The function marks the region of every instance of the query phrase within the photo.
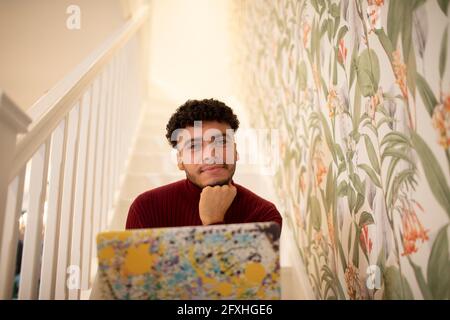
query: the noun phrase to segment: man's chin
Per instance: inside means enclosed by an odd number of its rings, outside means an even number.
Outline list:
[[[210,177],[206,179],[202,179],[202,181],[198,181],[198,184],[196,184],[202,188],[203,188],[207,186],[211,186],[212,187],[217,186],[221,186],[229,184],[230,180],[231,182],[231,177]]]
[[[221,180],[211,181],[204,184],[204,187],[209,186],[213,187],[216,186],[221,186],[229,184],[229,183],[231,179],[224,179],[226,180]]]
[[[195,185],[200,188],[203,188],[207,186],[212,186],[210,187],[226,185],[231,181],[231,178],[221,178],[223,179],[217,178],[203,179],[203,181],[199,181],[199,179],[193,179],[190,175],[186,175],[186,178],[192,182]]]

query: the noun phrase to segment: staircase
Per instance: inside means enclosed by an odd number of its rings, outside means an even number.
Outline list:
[[[145,47],[140,39],[145,37],[146,24],[148,20],[148,7],[143,6],[101,44],[73,70],[62,79],[25,112],[14,103],[4,91],[0,90],[0,180],[0,299],[81,299],[88,293],[96,272],[96,235],[101,231],[108,229],[112,219],[118,191],[122,184],[129,152],[146,98],[146,79],[140,71],[146,70]]]
[[[149,100],[147,105],[143,107],[143,110],[127,163],[127,167],[123,182],[115,208],[114,215],[109,228],[113,230],[124,230],[129,207],[135,198],[140,194],[153,188],[179,180],[185,177],[183,172],[178,170],[175,164],[171,158],[172,150],[165,137],[165,126],[170,116],[176,110],[176,104],[164,96],[157,88],[149,90]]]

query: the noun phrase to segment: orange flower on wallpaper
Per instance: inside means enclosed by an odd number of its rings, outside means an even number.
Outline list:
[[[370,97],[368,109],[368,114],[373,121],[375,120],[375,116],[377,109],[378,106],[383,103],[383,94],[381,90],[381,88],[380,87],[375,95]]]
[[[392,54],[393,58],[393,67],[396,80],[396,82],[401,90],[402,94],[405,99],[408,99],[407,87],[406,82],[406,73],[407,71],[406,66],[403,62],[400,51],[399,50],[395,50]]]
[[[412,254],[418,251],[417,245],[418,241],[424,242],[429,240],[428,233],[429,230],[426,230],[418,218],[415,210],[412,204],[403,202],[401,210],[402,210],[402,236],[404,251],[401,256],[407,256]],[[416,206],[423,211],[422,207],[415,201]]]
[[[304,171],[302,171],[299,177],[299,187],[302,193],[304,193],[306,190],[306,172]]]
[[[380,6],[384,5],[384,0],[368,0],[368,5],[373,5]]]
[[[351,300],[356,300],[360,294],[361,291],[359,279],[359,271],[350,261],[345,271],[344,278],[346,283],[347,289],[347,293],[348,295]]]
[[[360,244],[362,249],[365,253],[370,254],[372,250],[373,244],[373,243],[369,236],[368,231],[368,225],[364,225],[361,229],[360,238]]]
[[[315,159],[314,168],[316,179],[317,186],[320,187],[327,173],[327,167],[325,166],[321,156],[316,156]]]
[[[336,112],[336,109],[339,104],[339,100],[335,89],[331,88],[329,91],[326,105],[329,111],[329,115],[331,118],[335,116]]]
[[[323,239],[323,235],[321,230],[320,230],[316,232],[314,236],[314,241],[317,247],[320,247],[322,245]]]
[[[369,33],[373,31],[375,29],[380,29],[381,27],[381,8],[384,4],[384,0],[368,0],[367,14],[369,21]]]
[[[311,29],[311,27],[309,23],[308,22],[304,22],[302,26],[303,32],[302,41],[303,39],[303,44],[304,48],[306,48],[308,44],[309,36]]]
[[[338,58],[338,62],[342,64],[344,64],[346,60],[347,54],[347,48],[345,47],[345,43],[343,37],[339,42]]]
[[[438,132],[438,142],[444,149],[448,149],[450,146],[450,94],[443,98],[444,103],[439,105],[435,107],[432,118],[432,122],[433,126]]]
[[[329,117],[332,118],[338,114],[343,114],[341,113],[345,112],[346,107],[343,96],[339,94],[338,93],[335,88],[330,88],[328,94],[327,99],[326,106],[329,112]]]

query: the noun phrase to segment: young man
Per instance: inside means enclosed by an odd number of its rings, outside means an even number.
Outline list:
[[[274,204],[258,196],[249,190],[233,182],[232,178],[234,174],[238,157],[234,140],[234,134],[240,123],[232,110],[222,102],[212,99],[190,100],[178,108],[168,121],[166,137],[173,148],[177,149],[178,168],[186,173],[185,179],[147,191],[137,197],[130,207],[126,224],[126,229],[187,226],[274,221],[278,223],[281,228],[282,219]]]

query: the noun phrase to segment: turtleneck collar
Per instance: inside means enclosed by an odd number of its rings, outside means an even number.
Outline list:
[[[185,180],[185,184],[188,191],[191,192],[196,195],[200,195],[201,191],[202,193],[202,188],[196,185],[187,178]]]
[[[185,178],[185,183],[187,190],[193,194],[198,195],[200,195],[202,191],[202,188],[198,186],[192,182],[187,178]],[[232,178],[231,182],[234,186],[235,184],[234,182]]]

